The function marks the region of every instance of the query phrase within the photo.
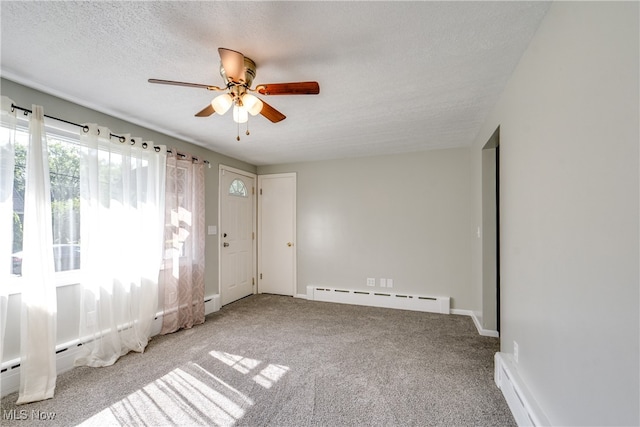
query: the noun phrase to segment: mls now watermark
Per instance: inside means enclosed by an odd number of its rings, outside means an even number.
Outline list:
[[[47,412],[36,410],[20,410],[15,409],[11,410],[3,410],[2,419],[9,421],[17,421],[36,420],[45,421],[50,420],[54,420],[56,416],[56,412]]]

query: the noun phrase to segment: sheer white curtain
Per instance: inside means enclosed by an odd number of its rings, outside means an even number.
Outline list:
[[[160,280],[164,313],[161,334],[166,334],[204,322],[204,229],[205,221],[204,198],[204,163],[187,155],[178,155],[176,150],[172,149],[173,154],[168,156],[166,178],[165,243],[164,267],[160,273]]]
[[[0,241],[0,358],[2,362],[8,298],[8,286],[12,270],[11,259],[13,238],[12,234],[13,226],[13,190],[15,159],[15,137],[16,115],[11,106],[14,101],[4,96],[1,99],[0,122],[0,227],[3,237]],[[1,389],[1,378],[0,380],[0,391]]]
[[[76,365],[105,366],[113,364],[120,356],[132,351],[142,352],[147,345],[151,332],[151,325],[156,314],[158,297],[158,273],[162,262],[166,148],[161,146],[157,153],[151,142],[143,144],[140,139],[124,135],[124,143],[110,136],[110,129],[91,124],[81,134],[81,247],[82,295],[80,337],[85,342],[84,353],[75,361]]]
[[[53,397],[56,381],[55,347],[56,343],[56,315],[57,308],[54,275],[51,199],[47,141],[44,126],[44,115],[42,106],[33,105],[29,123],[29,146],[27,151],[23,239],[23,250],[21,300],[21,366],[18,404],[41,400]]]

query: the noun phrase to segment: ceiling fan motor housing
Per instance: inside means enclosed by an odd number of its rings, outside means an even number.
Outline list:
[[[244,60],[245,81],[244,81],[243,85],[250,88],[256,75],[256,66],[255,62],[251,59],[245,56]],[[220,73],[225,82],[229,81],[222,63],[220,63]]]

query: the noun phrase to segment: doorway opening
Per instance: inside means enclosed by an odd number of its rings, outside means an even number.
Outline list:
[[[484,329],[500,331],[500,211],[499,207],[500,201],[500,127],[498,127],[484,146],[482,152],[482,226],[483,230],[482,237],[482,304],[483,312],[482,321]]]

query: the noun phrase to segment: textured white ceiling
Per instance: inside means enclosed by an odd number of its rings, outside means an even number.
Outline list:
[[[546,2],[45,2],[1,2],[1,76],[256,165],[420,151],[435,148],[469,146],[493,106],[550,5]],[[230,113],[203,118],[194,117],[216,94],[202,89],[148,84],[148,77],[222,86],[217,48],[224,47],[240,51],[258,63],[255,84],[315,80],[320,83],[321,93],[315,96],[270,96],[263,99],[288,117],[276,125],[259,115],[249,121],[251,135],[236,141],[237,128]]]

